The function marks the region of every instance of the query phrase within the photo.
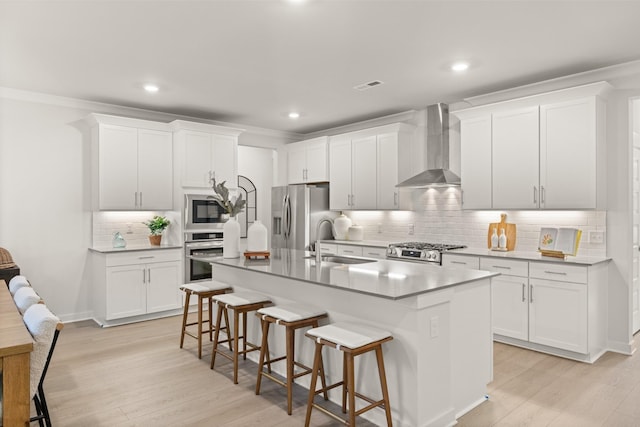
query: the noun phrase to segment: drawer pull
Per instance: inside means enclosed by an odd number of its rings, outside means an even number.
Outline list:
[[[467,265],[467,263],[462,261],[452,261],[454,260],[450,261],[452,264],[456,264]]]
[[[497,266],[495,265],[491,267],[499,269],[511,270],[511,267],[505,266]]]
[[[565,272],[560,272],[548,271],[544,271],[544,273],[549,274],[561,275],[565,276],[568,274]]]
[[[379,254],[374,252],[368,252],[367,255],[376,256],[380,255]]]
[[[154,256],[142,256],[138,257],[138,259],[152,259],[156,257]]]

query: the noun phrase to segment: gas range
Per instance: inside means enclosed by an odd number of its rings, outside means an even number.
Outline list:
[[[402,242],[389,244],[387,251],[387,258],[394,258],[434,263],[441,264],[441,254],[449,250],[466,248],[466,246],[457,244],[427,243],[421,242]]]

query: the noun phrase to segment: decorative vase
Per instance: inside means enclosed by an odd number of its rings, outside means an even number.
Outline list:
[[[112,244],[113,248],[125,248],[126,246],[126,242],[124,238],[121,234],[120,232],[115,232],[113,236]]]
[[[239,250],[241,229],[236,217],[234,216],[224,223],[223,230],[223,258],[238,258],[240,254]]]
[[[160,246],[161,244],[162,235],[149,235],[149,240],[151,245],[156,246]]]
[[[338,217],[334,219],[334,238],[337,240],[347,240],[348,232],[349,227],[352,225],[352,221],[348,217],[341,213]]]
[[[266,227],[262,224],[260,220],[255,220],[253,224],[248,228],[247,233],[247,251],[252,252],[264,252],[268,250],[267,237],[267,231]]]

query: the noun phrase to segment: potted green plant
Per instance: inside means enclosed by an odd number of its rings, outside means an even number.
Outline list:
[[[162,234],[166,228],[170,225],[170,221],[166,217],[155,215],[152,219],[142,223],[149,228],[150,232],[149,239],[151,245],[159,246],[161,243]]]

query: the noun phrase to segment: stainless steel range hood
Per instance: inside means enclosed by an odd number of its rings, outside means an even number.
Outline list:
[[[396,187],[405,188],[419,188],[435,186],[456,186],[460,185],[461,181],[459,176],[449,170],[449,114],[448,105],[441,103],[431,105],[426,107],[426,136],[425,145],[427,170],[420,173],[396,185]]]

